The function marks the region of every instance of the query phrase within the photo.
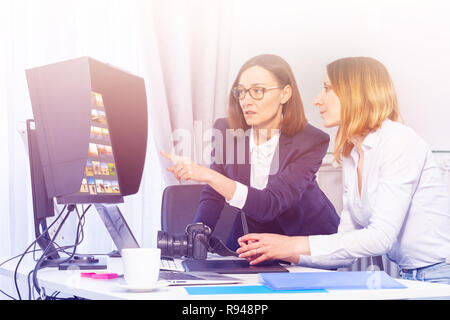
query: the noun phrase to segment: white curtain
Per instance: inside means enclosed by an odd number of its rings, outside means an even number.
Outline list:
[[[148,77],[151,79],[150,96],[151,123],[154,129],[155,140],[158,150],[183,152],[198,162],[202,162],[200,156],[202,149],[202,133],[207,132],[216,118],[226,116],[226,110],[228,87],[229,64],[231,48],[232,1],[224,0],[209,1],[201,0],[183,1],[167,0],[146,2],[143,12],[143,20],[147,19],[151,21],[143,31],[143,52],[147,58],[143,62],[148,63],[147,70],[152,70]],[[190,150],[173,149],[173,140],[187,147]],[[168,173],[165,177],[165,182],[173,184],[176,180]],[[184,140],[180,138],[179,134],[183,135]]]
[[[193,134],[194,122],[200,122],[205,130],[210,127],[216,117],[225,115],[231,28],[231,1],[211,0],[198,1],[86,0],[9,0],[0,2],[0,149],[2,153],[0,160],[0,257],[21,253],[29,243],[34,240],[31,191],[27,149],[23,133],[26,119],[32,118],[32,112],[25,75],[26,69],[82,56],[88,56],[124,69],[145,79],[148,99],[149,119],[149,136],[145,169],[139,193],[125,198],[125,203],[120,206],[139,243],[144,246],[156,246],[156,231],[160,229],[160,210],[162,190],[172,180],[164,175],[166,163],[161,164],[159,150],[173,150],[172,132],[182,127]],[[79,248],[79,253],[104,253],[113,249],[113,245],[95,210],[91,208],[86,217],[84,242]],[[69,244],[74,241],[76,221],[75,214],[63,229],[60,244]]]

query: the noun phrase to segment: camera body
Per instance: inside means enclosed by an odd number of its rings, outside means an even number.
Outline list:
[[[171,235],[164,231],[158,231],[157,242],[157,247],[161,249],[161,255],[169,257],[185,257],[199,260],[206,259],[209,247],[209,242],[212,231],[208,226],[200,223],[186,225],[185,234],[177,235]]]

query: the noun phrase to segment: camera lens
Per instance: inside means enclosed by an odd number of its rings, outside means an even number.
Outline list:
[[[166,232],[162,231],[158,231],[157,240],[157,246],[161,251],[161,256],[172,257],[179,257],[188,256],[188,239],[185,234],[177,235],[170,235]]]

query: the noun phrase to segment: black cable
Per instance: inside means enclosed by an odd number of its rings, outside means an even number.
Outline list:
[[[52,224],[43,231],[30,245],[21,256],[20,260],[19,261],[16,266],[14,274],[14,281],[19,300],[21,300],[21,296],[17,281],[17,274],[19,266],[25,255],[32,252],[28,252],[28,251],[31,247],[32,246],[36,244],[38,240],[42,237],[45,237],[47,233],[48,235],[48,230],[57,222],[65,210],[66,206],[65,206],[61,212]],[[31,251],[34,253],[36,250]]]
[[[66,220],[74,209],[74,205],[69,205],[68,208],[68,212],[62,221],[55,233],[53,237],[48,244],[40,258],[36,264],[34,269],[33,270],[33,284],[36,290],[39,294],[41,294],[41,290],[38,285],[37,274],[37,272],[47,256],[49,250],[54,242]]]
[[[0,288],[0,293],[4,294],[4,295],[13,300],[18,300],[12,296],[8,294],[4,291],[1,289]]]
[[[36,263],[37,260],[35,255],[36,247],[37,242],[35,242],[33,249],[33,259]]]
[[[32,290],[30,283],[30,275],[32,274],[32,270],[28,273],[27,277],[28,291],[28,300],[31,300]]]
[[[18,255],[17,255],[6,260],[1,263],[0,262],[0,267],[7,263],[8,262],[17,258],[18,258],[25,254],[23,253]],[[6,293],[0,289],[0,293],[2,293],[6,295],[8,297],[14,300],[16,300],[15,298]],[[26,254],[33,253],[33,254],[37,251],[41,251],[40,247],[39,249],[34,248],[32,251],[26,253]]]
[[[24,255],[24,253],[20,253],[22,254],[17,255],[6,260],[1,263],[0,262],[0,267],[7,263],[8,262],[15,259],[20,257]],[[39,249],[33,249],[32,251],[25,253],[27,254],[34,253],[36,251],[41,251],[40,247]]]
[[[48,239],[48,232],[59,219],[66,209],[67,205],[65,205],[62,210],[54,221],[45,229],[42,232],[30,245],[24,252],[20,254],[10,258],[0,263],[0,267],[10,261],[20,257],[21,258],[17,264],[15,269],[14,276],[14,281],[16,290],[18,294],[19,299],[21,299],[20,291],[18,288],[17,279],[17,275],[18,269],[21,263],[24,256],[30,253],[33,253],[33,260],[37,261],[34,255],[36,251],[40,251],[43,249],[36,249],[36,245],[38,241],[43,237]],[[72,254],[64,250],[74,247],[72,246],[66,246],[60,247],[57,243],[53,241],[52,243],[59,247],[57,250],[53,250],[46,255],[49,256],[55,254],[53,253],[63,252],[69,256]],[[29,281],[31,270],[28,276],[28,280],[29,296],[30,298],[31,285],[30,287]],[[0,290],[0,292],[4,294],[8,297],[17,300],[5,292]],[[87,209],[83,212],[83,216],[91,206],[90,204]],[[82,229],[85,223],[85,219],[82,223],[81,227]],[[80,244],[83,239],[82,239],[74,245]],[[34,246],[33,250],[29,251],[32,246]],[[84,233],[82,233],[82,237],[84,237]]]
[[[65,246],[61,247],[58,243],[54,242],[54,245],[59,249],[52,252],[47,255],[51,255],[55,253],[61,253],[61,252],[69,256],[72,254],[64,250],[68,249],[73,248],[74,245],[78,245],[83,241],[84,237],[84,230],[83,228],[85,224],[85,220],[84,216],[88,209],[89,210],[91,206],[90,204],[86,210],[83,209],[83,214],[81,218],[78,211],[78,209],[76,209],[78,218],[79,218],[79,223],[77,229],[77,233],[81,222],[81,232],[82,230],[81,238],[78,243],[76,243],[73,245],[69,246]]]
[[[55,241],[54,244],[59,248],[56,250],[54,250],[48,253],[47,256],[50,256],[54,254],[55,253],[64,253],[68,255],[70,255],[71,254],[64,250],[72,248],[74,246],[59,246]],[[27,278],[28,292],[28,299],[31,300],[33,299],[34,301],[34,286],[31,285],[30,280],[30,275],[32,274],[33,270],[31,270],[28,274]],[[41,249],[37,249],[39,250],[33,250],[36,251],[41,251]],[[33,294],[33,297],[30,296]],[[34,261],[37,262],[37,260]]]
[[[64,263],[71,260],[75,255],[77,247],[83,241],[84,237],[84,231],[83,229],[85,221],[84,217],[88,210],[90,209],[91,205],[90,205],[84,210],[82,215],[80,216],[78,209],[76,205],[71,205],[69,214],[75,210],[79,219],[79,222],[77,227],[77,231],[76,235],[75,244],[72,246],[66,247],[68,248],[73,247],[73,251],[70,255],[60,263]],[[33,285],[35,290],[40,294],[41,294],[39,286],[38,287],[37,273],[40,268],[40,266],[44,260],[48,256],[52,254],[44,251],[43,255],[36,265],[33,271]],[[54,237],[51,241],[49,245],[54,242],[54,240],[59,232],[59,228]],[[60,224],[63,225],[64,221]],[[56,251],[60,251],[57,248]],[[68,215],[64,218],[66,219]],[[79,238],[81,234],[81,239]],[[48,249],[49,247],[45,248]]]
[[[15,286],[18,296],[19,300],[21,300],[20,289],[19,291],[17,280],[17,274],[19,266],[21,263],[25,255],[32,252],[28,252],[28,251],[33,245],[37,243],[38,240],[46,235],[49,229],[57,222],[64,212],[67,206],[64,206],[63,210],[60,213],[50,226],[47,227],[36,239],[26,248],[25,252],[18,256],[16,257],[21,257],[18,262],[15,269],[14,274],[14,282]],[[9,261],[13,259],[8,259],[0,265],[0,266]]]
[[[249,233],[247,221],[245,212],[241,210],[240,211],[241,217],[241,221],[244,235],[245,235]]]
[[[87,209],[84,210],[82,215],[80,217],[78,209],[75,205],[75,210],[79,219],[79,222],[77,226],[77,231],[76,235],[75,244],[71,246],[67,246],[65,249],[73,248],[74,249],[72,253],[65,259],[60,263],[64,263],[69,261],[74,257],[76,252],[77,246],[81,244],[84,238],[84,229],[83,231],[84,223],[84,217],[87,212],[91,206],[90,204]],[[79,239],[80,237],[80,232],[81,234],[81,239]],[[50,253],[46,254],[50,256]]]
[[[23,256],[27,254],[32,253],[34,254],[36,251],[40,251],[43,249],[38,248],[37,250],[35,247],[36,245],[38,240],[42,237],[43,237],[46,232],[56,223],[60,216],[61,216],[62,212],[61,212],[57,218],[53,221],[51,225],[46,228],[41,235],[37,238],[32,243],[29,247],[34,246],[33,250],[28,252],[27,251],[29,250],[27,250],[23,253],[17,255],[6,260],[1,263],[0,262],[0,267],[10,261]],[[62,209],[65,210],[65,207]]]
[[[82,216],[80,217],[78,209],[75,207],[79,220],[77,231],[77,236],[75,244],[70,246],[60,246],[54,241],[61,228],[71,211],[67,213],[67,214],[63,221],[59,227],[53,238],[45,250],[48,250],[51,244],[55,244],[59,248],[46,253],[45,257],[51,256],[55,253],[63,252],[69,256],[69,258],[63,261],[68,261],[74,257],[76,251],[76,247],[83,241],[84,237],[84,231],[83,229],[85,222],[84,216],[90,208],[91,206],[90,204],[83,212]],[[17,280],[17,275],[18,269],[25,255],[32,253],[35,260],[34,253],[37,251],[41,251],[42,249],[35,249],[38,240],[39,240],[43,237],[47,237],[49,229],[58,221],[64,212],[67,206],[67,204],[59,214],[57,218],[33,241],[23,253],[15,256],[4,261],[0,263],[0,267],[12,260],[20,257],[20,259],[16,266],[14,273],[14,281],[16,289],[19,299],[21,299],[20,291],[18,287]],[[35,270],[31,270],[27,277],[28,281],[28,287],[29,299],[31,295],[30,275]],[[4,294],[8,297],[12,299],[17,300],[8,294],[1,290],[0,292]],[[64,250],[71,249],[69,248],[74,248],[74,252],[70,253]],[[29,251],[32,246],[34,246],[33,250]]]

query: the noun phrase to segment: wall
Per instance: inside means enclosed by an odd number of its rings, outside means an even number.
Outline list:
[[[232,40],[232,48],[229,81],[231,85],[241,65],[252,56],[263,53],[272,53],[280,55],[288,61],[293,68],[302,96],[307,117],[313,125],[325,130],[334,138],[335,129],[324,129],[320,117],[312,102],[317,93],[321,90],[326,64],[338,58],[348,56],[371,56],[383,62],[390,72],[398,93],[401,111],[406,123],[417,131],[429,144],[433,150],[450,150],[450,129],[448,125],[450,114],[448,91],[450,68],[450,20],[447,16],[450,3],[441,0],[427,1],[421,0],[403,1],[368,1],[342,0],[294,1],[249,0],[245,1],[235,1]]]

